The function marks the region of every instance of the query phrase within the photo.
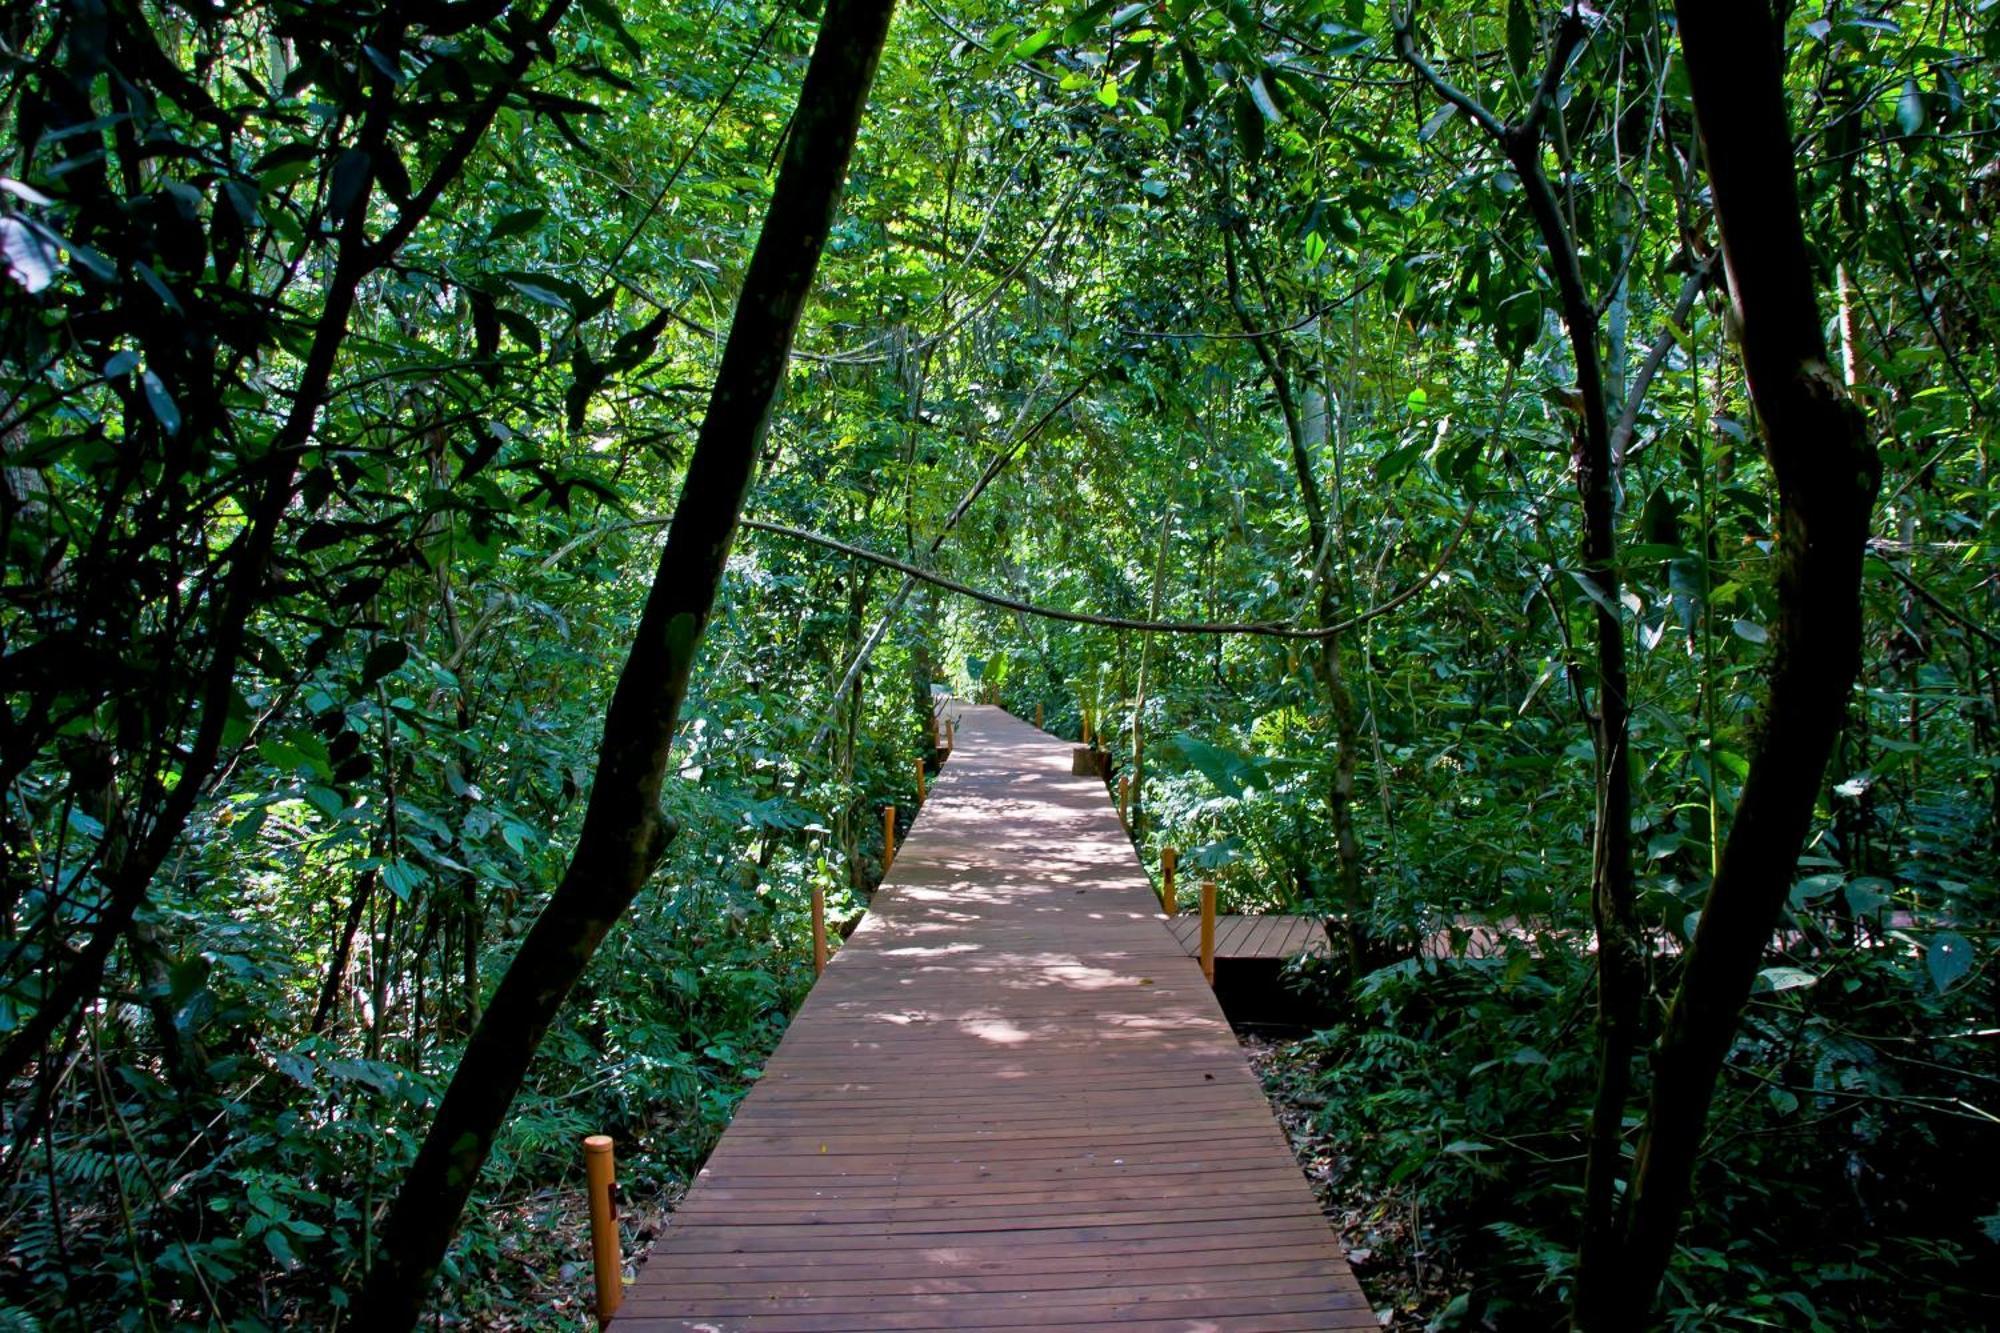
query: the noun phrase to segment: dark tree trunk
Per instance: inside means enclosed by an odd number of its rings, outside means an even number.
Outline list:
[[[1650,1103],[1627,1201],[1621,1261],[1609,1288],[1616,1298],[1596,1328],[1636,1328],[1646,1323],[1687,1204],[1711,1098],[1771,933],[1786,900],[1829,754],[1841,729],[1862,648],[1861,566],[1881,469],[1866,424],[1829,362],[1795,185],[1795,166],[1782,83],[1781,31],[1767,4],[1680,0],[1677,12],[1750,386],[1778,489],[1777,620],[1772,635],[1768,698],[1754,737],[1750,770],[1656,1051]]]
[[[390,1210],[358,1313],[357,1326],[381,1331],[411,1328],[498,1130],[527,1072],[534,1051],[596,949],[648,878],[674,832],[659,805],[671,741],[697,649],[713,606],[800,316],[831,224],[893,7],[893,0],[831,0],[822,19],[769,209],[745,279],[706,413],[636,636],[610,703],[594,781],[576,851],[566,873],[502,978],[470,1041],[417,1157]]]

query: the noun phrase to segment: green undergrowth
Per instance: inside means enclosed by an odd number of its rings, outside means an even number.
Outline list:
[[[1696,1205],[1669,1276],[1662,1317],[1670,1328],[1973,1329],[1987,1326],[2000,1225],[1984,1168],[1994,1135],[1979,1109],[1992,1085],[1991,1067],[1965,1068],[1987,1024],[1992,987],[1946,990],[1901,932],[1863,933],[1864,943],[1767,970],[1729,1063],[1698,1175]],[[1587,1041],[1592,978],[1588,959],[1572,950],[1522,944],[1494,957],[1409,960],[1367,975],[1357,989],[1352,1019],[1281,1047],[1265,1065],[1268,1090],[1295,1115],[1302,1162],[1332,1161],[1330,1203],[1377,1304],[1404,1324],[1439,1329],[1545,1329],[1563,1321],[1572,1282],[1585,1120],[1593,1077]]]

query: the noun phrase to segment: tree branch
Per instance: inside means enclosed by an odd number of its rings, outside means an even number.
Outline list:
[[[1330,626],[1308,627],[1272,622],[1159,621],[1102,615],[1046,606],[977,588],[905,561],[811,531],[773,522],[744,518],[741,527],[801,541],[902,573],[907,577],[999,608],[1046,619],[1138,632],[1214,636],[1260,636],[1290,640],[1325,641],[1396,610],[1433,585],[1454,555],[1476,517],[1476,501],[1469,506],[1458,530],[1426,573],[1386,601]],[[635,526],[664,520],[639,520]]]
[[[1716,255],[1712,254],[1699,260],[1684,285],[1668,323],[1655,340],[1627,392],[1625,405],[1611,435],[1610,448],[1613,467],[1622,467],[1649,388],[1675,342],[1678,328],[1684,327],[1697,300],[1713,279],[1716,268]]]

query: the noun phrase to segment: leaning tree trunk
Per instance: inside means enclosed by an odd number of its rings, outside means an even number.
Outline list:
[[[567,871],[504,975],[463,1056],[418,1155],[391,1209],[361,1302],[358,1327],[399,1331],[411,1327],[497,1132],[522,1082],[538,1044],[601,941],[647,880],[675,830],[659,804],[671,742],[700,639],[710,616],[800,316],[831,224],[893,7],[893,0],[830,0],[821,22],[767,215],[745,279],[705,416],[633,645],[611,700],[583,828]]]
[[[1762,957],[1789,891],[1827,760],[1841,728],[1862,652],[1861,572],[1865,544],[1881,467],[1864,420],[1829,361],[1795,183],[1795,165],[1782,82],[1781,30],[1767,3],[1680,0],[1677,14],[1741,338],[1745,369],[1778,489],[1777,620],[1772,636],[1768,699],[1753,740],[1749,773],[1654,1058],[1654,1084],[1627,1201],[1621,1263],[1611,1289],[1623,1295],[1597,1327],[1623,1329],[1643,1326],[1665,1271],[1687,1202],[1712,1096]]]

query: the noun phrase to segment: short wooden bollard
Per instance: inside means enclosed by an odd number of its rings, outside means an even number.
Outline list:
[[[947,717],[945,724],[945,736],[944,749],[949,753],[955,746],[955,721]]]
[[[615,1179],[614,1144],[608,1135],[590,1135],[583,1140],[585,1160],[596,1297],[596,1313],[600,1327],[609,1323],[621,1305],[623,1292],[621,1245],[612,1193]]]
[[[1038,730],[1043,729],[1044,717],[1043,705],[1039,700],[1036,704],[1035,719],[1035,725]]]
[[[822,884],[814,883],[811,896],[811,916],[813,961],[816,978],[824,974],[828,956],[825,911],[825,890]]]
[[[926,798],[926,766],[923,758],[917,758],[915,765],[916,787],[917,800],[920,806]]]
[[[892,805],[884,808],[884,829],[885,847],[883,861],[883,868],[885,876],[892,865],[895,853],[896,808]]]
[[[1161,896],[1162,907],[1165,915],[1170,918],[1177,915],[1177,892],[1175,882],[1177,859],[1177,850],[1168,846],[1161,852],[1162,881]]]
[[[1120,777],[1118,812],[1121,822],[1129,831],[1130,825],[1129,812],[1131,793],[1131,779],[1129,773]]]
[[[1215,981],[1215,950],[1216,886],[1213,881],[1203,881],[1200,892],[1200,964],[1203,975],[1213,989]]]

